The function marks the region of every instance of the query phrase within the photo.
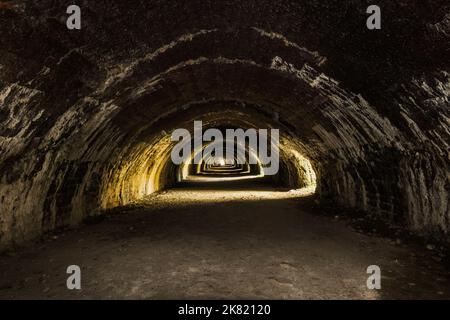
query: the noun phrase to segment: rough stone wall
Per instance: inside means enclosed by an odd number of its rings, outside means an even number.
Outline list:
[[[76,224],[103,208],[127,203],[175,181],[174,170],[167,162],[170,146],[165,139],[172,128],[192,126],[187,120],[202,117],[212,125],[226,125],[233,118],[224,114],[216,118],[212,116],[216,111],[231,110],[249,127],[280,127],[283,133],[282,160],[291,176],[302,169],[293,160],[291,149],[309,159],[317,173],[318,193],[322,201],[330,200],[380,216],[422,234],[438,232],[448,236],[450,225],[449,193],[450,61],[446,58],[450,52],[449,5],[446,1],[379,1],[383,11],[383,31],[370,32],[365,28],[365,1],[188,1],[80,2],[83,12],[83,30],[70,32],[65,28],[66,8],[73,1],[15,1],[13,7],[0,11],[0,247],[23,242],[54,228]]]

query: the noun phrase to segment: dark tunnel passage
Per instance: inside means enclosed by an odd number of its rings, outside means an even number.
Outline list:
[[[0,258],[0,297],[124,297],[165,298],[169,297],[256,298],[450,298],[448,251],[450,243],[450,58],[450,4],[446,1],[378,1],[383,10],[383,30],[371,31],[365,27],[367,5],[361,1],[204,1],[137,1],[133,2],[73,1],[83,8],[83,29],[69,32],[66,27],[68,1],[16,1],[0,10],[0,251],[6,254]],[[270,173],[274,162],[226,135],[230,129],[255,132],[279,130],[275,173]],[[64,292],[66,256],[74,264],[82,264],[89,271],[83,293]],[[195,123],[201,121],[203,133],[212,128],[224,136],[223,146],[212,151],[213,139],[194,149]],[[177,143],[171,136],[176,129],[186,129],[190,156],[179,165],[171,157]],[[367,291],[366,267],[381,264],[386,291]],[[41,281],[28,274],[55,274],[54,278]],[[366,228],[350,227],[354,220],[365,224]],[[384,229],[382,236],[372,230]],[[404,273],[416,275],[411,281]],[[49,262],[51,271],[42,271]]]

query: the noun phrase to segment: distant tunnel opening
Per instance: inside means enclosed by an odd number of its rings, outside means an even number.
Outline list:
[[[199,183],[251,180],[277,187],[281,187],[291,190],[305,188],[315,191],[316,183],[316,174],[310,161],[302,155],[301,143],[288,133],[288,129],[282,128],[276,150],[270,150],[271,138],[267,136],[269,145],[265,148],[264,155],[267,159],[263,165],[257,149],[260,140],[254,149],[250,147],[250,136],[241,141],[224,139],[220,140],[211,139],[196,149],[194,145],[194,133],[193,124],[198,118],[196,113],[192,113],[192,118],[186,118],[183,112],[183,121],[174,123],[173,127],[167,128],[161,131],[161,135],[154,138],[147,143],[143,142],[136,146],[129,156],[122,158],[120,163],[115,165],[110,173],[108,179],[114,178],[106,183],[101,195],[103,205],[105,209],[137,201],[149,194],[179,185],[193,186]],[[273,128],[273,121],[264,117],[256,118],[246,113],[241,110],[238,117],[231,111],[215,111],[200,117],[205,125],[199,137],[203,138],[203,132],[207,133],[209,129],[214,129],[225,138],[227,130],[244,132],[253,134],[256,142],[258,138],[258,128]],[[189,154],[183,162],[178,164],[174,163],[172,156],[174,148],[178,147],[178,153],[187,146]],[[186,130],[189,137],[186,141],[179,141],[172,139],[171,133],[178,129]],[[226,124],[231,128],[226,130]]]

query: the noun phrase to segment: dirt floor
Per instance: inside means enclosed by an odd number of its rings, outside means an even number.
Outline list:
[[[210,185],[185,186],[146,199],[139,203],[114,210],[106,218],[57,235],[23,249],[0,257],[0,298],[75,299],[143,298],[148,299],[188,298],[311,299],[370,299],[427,298],[450,299],[450,274],[433,251],[426,248],[356,232],[343,221],[332,216],[320,215],[309,212],[304,205],[310,190],[290,191],[269,188],[249,182],[235,185],[226,191],[223,185],[215,184],[212,191]],[[81,267],[82,290],[68,290],[66,286],[66,267],[74,264]],[[382,290],[369,290],[366,286],[368,265],[379,265],[382,273]]]

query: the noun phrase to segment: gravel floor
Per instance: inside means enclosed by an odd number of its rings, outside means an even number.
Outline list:
[[[424,248],[404,244],[396,245],[387,239],[358,233],[341,221],[332,217],[310,213],[303,204],[311,190],[289,191],[247,184],[234,184],[234,189],[225,190],[222,185],[198,185],[175,189],[153,196],[133,205],[117,209],[103,220],[57,235],[23,249],[0,257],[0,298],[75,299],[143,298],[148,299],[191,298],[206,298],[343,299],[450,298],[450,273],[440,262],[432,259],[432,253]],[[66,267],[73,264],[81,266],[82,289],[71,291],[66,288]],[[382,272],[382,290],[368,290],[366,286],[368,265],[379,265]]]

